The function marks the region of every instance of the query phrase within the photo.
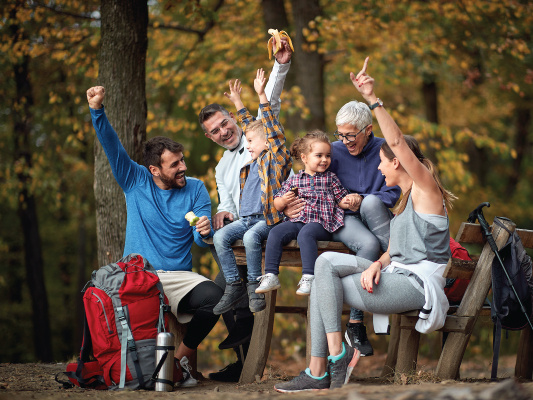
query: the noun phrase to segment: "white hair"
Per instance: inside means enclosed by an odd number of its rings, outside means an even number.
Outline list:
[[[361,129],[370,124],[372,124],[372,114],[370,109],[366,103],[355,101],[350,101],[343,106],[338,112],[336,118],[336,125],[338,126],[348,124],[353,126],[360,130]]]

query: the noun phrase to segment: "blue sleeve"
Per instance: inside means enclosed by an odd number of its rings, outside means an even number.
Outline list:
[[[193,211],[197,217],[207,216],[210,222],[211,223],[211,201],[207,190],[202,181],[198,181],[198,187],[196,191],[196,195],[193,207]],[[194,240],[197,245],[201,247],[208,247],[208,245],[202,240],[211,237],[215,234],[211,224],[211,228],[210,232],[206,237],[202,237],[198,231],[194,227],[193,230]]]
[[[127,153],[120,141],[117,134],[109,122],[106,115],[103,107],[100,109],[90,109],[93,125],[96,131],[97,137],[102,146],[110,164],[114,177],[124,192],[127,192],[136,186],[138,177],[144,168],[132,160]]]

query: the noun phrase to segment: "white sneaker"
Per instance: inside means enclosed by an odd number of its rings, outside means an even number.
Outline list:
[[[280,282],[278,278],[278,275],[272,273],[268,273],[256,279],[260,281],[260,283],[259,287],[255,290],[255,293],[265,293],[274,290],[278,289],[281,287]]]
[[[295,294],[306,296],[309,296],[311,288],[312,283],[314,279],[314,275],[306,274],[304,274],[300,280],[298,284],[299,287]]]
[[[198,385],[198,380],[197,380],[192,376],[191,372],[192,368],[189,364],[187,356],[183,356],[180,361],[180,364],[182,368],[183,376],[183,380],[181,381],[179,386],[183,388],[192,387],[194,387]]]

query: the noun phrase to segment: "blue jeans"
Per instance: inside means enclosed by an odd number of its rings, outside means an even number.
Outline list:
[[[360,213],[356,214],[345,215],[344,220],[344,226],[338,230],[333,235],[333,240],[342,242],[358,256],[371,261],[377,260],[381,250],[385,252],[388,248],[390,233],[390,221],[394,215],[390,211],[378,197],[374,195],[369,195],[363,198],[360,208]],[[363,312],[352,307],[350,314],[350,320],[363,320]]]
[[[292,240],[297,239],[300,250],[302,265],[302,273],[307,274],[314,275],[314,268],[315,262],[318,256],[318,250],[317,241],[324,241],[331,240],[332,234],[325,229],[320,223],[313,222],[309,223],[287,221],[275,226],[269,234],[265,251],[265,273],[273,273],[277,275],[279,272],[279,266],[282,254],[282,247],[287,244]]]
[[[271,229],[274,225],[267,225],[263,215],[255,215],[253,216],[243,217],[227,225],[215,232],[213,239],[214,244],[226,282],[229,283],[240,280],[239,274],[234,253],[231,247],[236,240],[242,239],[244,244],[246,254],[247,266],[247,274],[249,283],[255,281],[261,274],[262,250],[262,242],[266,240]]]

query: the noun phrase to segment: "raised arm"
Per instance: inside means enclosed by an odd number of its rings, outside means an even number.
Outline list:
[[[269,102],[265,93],[265,86],[266,80],[264,70],[261,68],[257,70],[256,77],[254,80],[254,88],[259,97],[259,100],[260,104],[264,104]]]
[[[286,77],[290,68],[292,53],[292,51],[286,39],[281,39],[282,45],[280,49],[275,55],[276,60],[265,88],[265,93],[273,111],[274,114],[278,119],[281,108],[281,99],[280,99]],[[261,109],[258,113],[258,118],[261,118]]]
[[[241,83],[239,79],[235,79],[235,81],[229,81],[229,87],[230,91],[229,93],[225,92],[224,91],[224,95],[228,98],[234,103],[237,112],[238,111],[244,108],[245,108],[242,102],[240,95],[242,90]]]
[[[391,116],[383,106],[379,106],[374,109],[375,116],[385,139],[398,160],[409,176],[413,181],[416,188],[413,185],[413,195],[418,189],[431,197],[442,197],[441,193],[431,173],[418,159],[408,146],[401,131]],[[351,80],[355,87],[369,104],[374,104],[379,100],[374,91],[374,79],[367,74],[367,70],[369,57],[367,57],[360,72],[356,75],[351,71],[350,76]]]
[[[101,86],[96,86],[87,90],[87,99],[89,104],[92,120],[98,139],[102,146],[110,164],[113,174],[117,182],[124,191],[128,191],[135,186],[143,168],[132,160],[129,156],[121,143],[117,134],[109,122],[105,113],[103,102],[105,95],[105,89]]]

